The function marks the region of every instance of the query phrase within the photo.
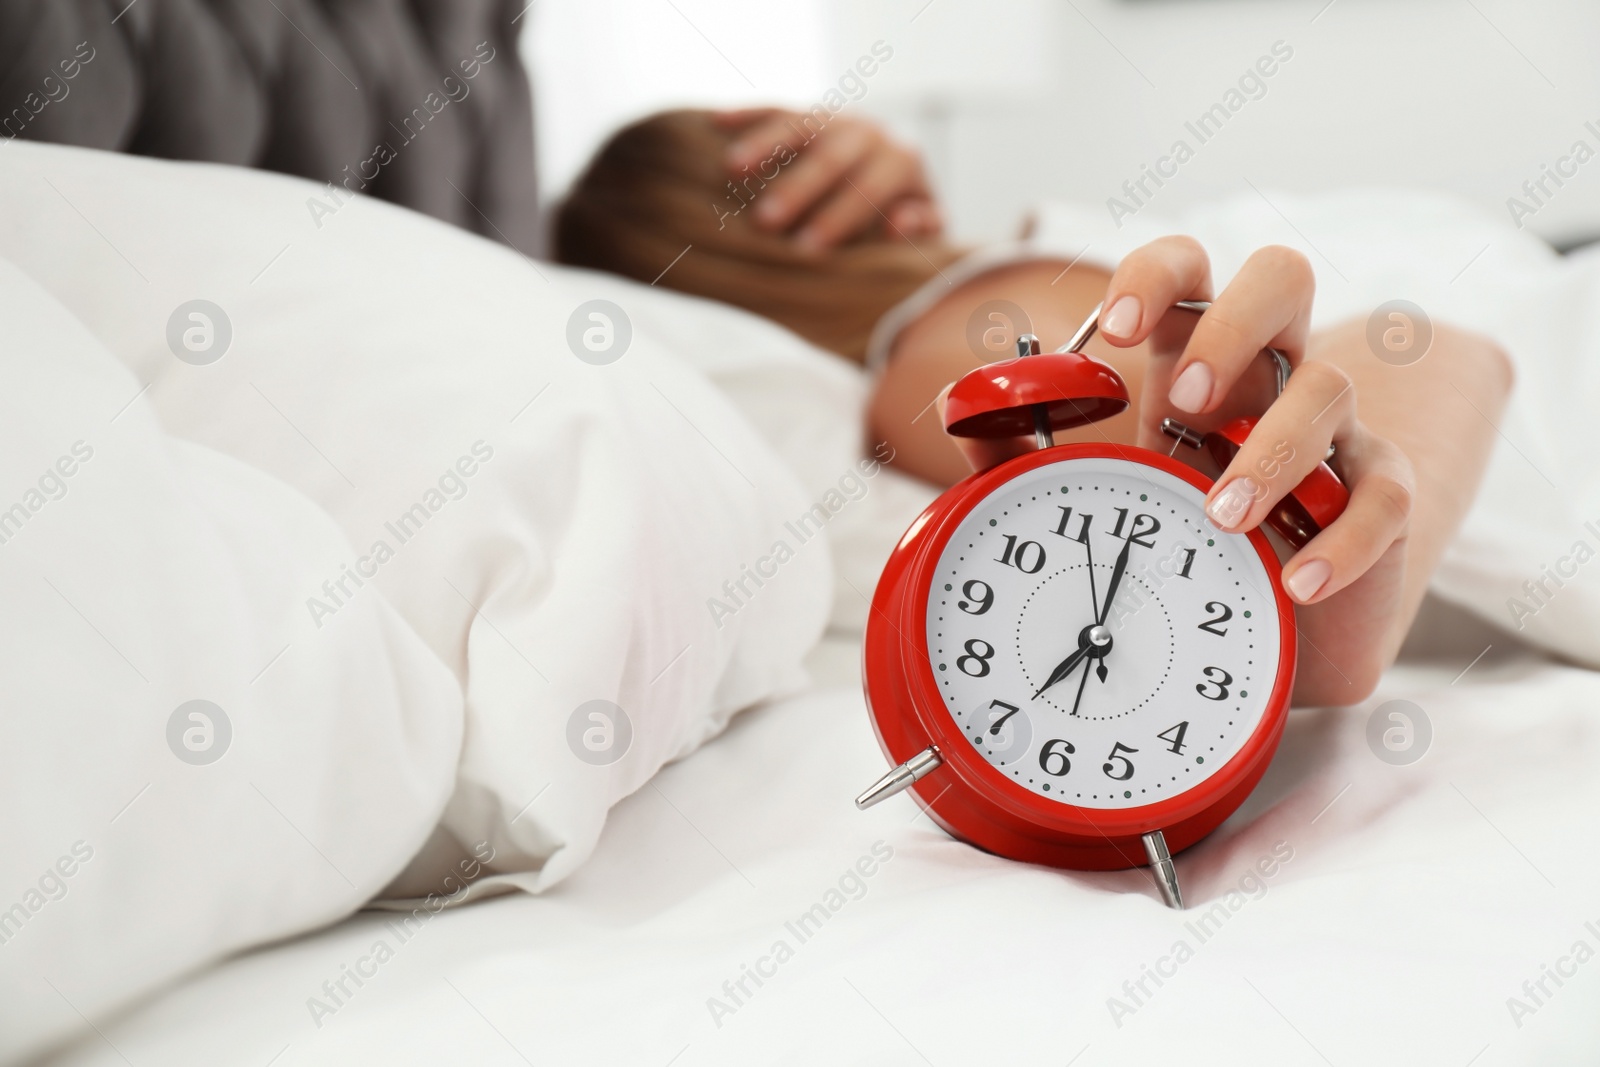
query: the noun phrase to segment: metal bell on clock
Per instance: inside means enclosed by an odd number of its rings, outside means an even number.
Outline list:
[[[1301,548],[1342,514],[1349,500],[1349,491],[1324,460],[1277,504],[1263,522],[1297,550]],[[1174,419],[1163,419],[1162,433],[1190,447],[1206,451],[1220,468],[1227,468],[1259,421],[1254,418],[1237,418],[1204,436]],[[1330,446],[1327,458],[1332,458],[1335,450]]]
[[[984,365],[966,374],[953,385],[947,398],[944,420],[946,432],[956,436],[980,438],[1009,438],[1033,432],[1041,449],[1053,445],[1053,432],[1077,427],[1119,414],[1129,406],[1129,391],[1119,374],[1109,365],[1077,349],[1041,355],[1038,338],[1028,333],[1018,338],[1018,357]]]

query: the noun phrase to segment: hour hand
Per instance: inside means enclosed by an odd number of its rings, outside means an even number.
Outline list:
[[[1091,656],[1102,659],[1110,652],[1113,642],[1111,633],[1104,625],[1094,624],[1083,628],[1078,637],[1079,648],[1055,667],[1044,684],[1034,695],[1034,700],[1046,690],[1070,675],[1085,658]]]
[[[1089,653],[1091,646],[1087,638],[1087,630],[1080,638],[1080,645],[1075,651],[1055,667],[1045,682],[1033,696],[1036,700],[1043,692],[1069,676]]]

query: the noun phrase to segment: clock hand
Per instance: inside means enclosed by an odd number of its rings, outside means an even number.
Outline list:
[[[1082,699],[1086,682],[1089,675],[1086,663],[1071,713],[1072,716],[1076,716]]]
[[[1103,626],[1108,615],[1115,596],[1125,572],[1132,541],[1131,537],[1126,540],[1114,566],[1107,593],[1097,620],[1097,625]]]
[[[1116,561],[1108,588],[1107,595],[1099,616],[1098,626],[1103,629],[1105,621],[1109,614],[1115,596],[1125,572],[1133,539],[1130,535],[1125,541]],[[1096,668],[1096,672],[1102,684],[1106,681],[1108,671],[1103,654]]]
[[[1087,657],[1092,646],[1088,639],[1087,628],[1080,638],[1080,645],[1072,654],[1055,667],[1046,681],[1032,697],[1036,700],[1043,692],[1070,675],[1075,668]]]
[[[1096,588],[1092,548],[1088,535],[1087,523],[1083,531],[1085,536],[1083,541],[1086,552],[1089,581],[1091,588],[1091,601],[1093,612],[1092,618],[1100,619],[1099,603]],[[1097,673],[1102,684],[1106,681],[1107,669],[1102,656],[1096,666]],[[1085,679],[1088,674],[1085,670]]]
[[[1103,656],[1109,651],[1112,644],[1112,636],[1104,626],[1092,625],[1084,628],[1079,634],[1079,647],[1053,670],[1043,686],[1034,694],[1033,699],[1037,699],[1044,691],[1069,676],[1086,657],[1095,656]]]
[[[1085,523],[1083,543],[1086,551],[1088,571],[1091,593],[1092,618],[1100,619],[1100,615],[1095,584],[1095,578],[1091,544],[1088,535],[1088,527]]]

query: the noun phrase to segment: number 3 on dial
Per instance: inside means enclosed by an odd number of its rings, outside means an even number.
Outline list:
[[[1227,698],[1229,694],[1229,687],[1233,681],[1233,676],[1221,668],[1213,666],[1207,666],[1202,672],[1210,682],[1196,684],[1195,689],[1203,697],[1209,700],[1220,701]],[[1208,691],[1209,686],[1215,686],[1216,692],[1214,693]]]

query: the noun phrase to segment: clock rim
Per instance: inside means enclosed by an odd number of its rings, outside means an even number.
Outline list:
[[[940,695],[927,649],[926,613],[939,561],[954,532],[978,504],[1005,483],[1042,466],[1069,460],[1104,458],[1155,467],[1206,493],[1214,482],[1203,473],[1151,449],[1107,443],[1070,443],[1030,452],[968,477],[942,494],[914,522],[892,552],[880,578],[863,642],[863,668],[870,714],[881,746],[893,761],[900,763],[933,744],[944,763],[913,787],[939,824],[956,836],[1003,855],[1072,867],[1111,868],[1145,863],[1136,838],[1155,829],[1165,830],[1174,852],[1207,834],[1241,804],[1264,772],[1282,736],[1297,665],[1297,642],[1292,603],[1281,585],[1281,563],[1260,528],[1245,535],[1263,563],[1278,612],[1280,651],[1273,684],[1262,717],[1236,753],[1202,782],[1149,804],[1114,809],[1086,807],[1043,797],[1008,779],[973,750]],[[892,626],[904,640],[884,642],[883,625]],[[890,707],[903,707],[898,723],[885,720]],[[951,798],[957,782],[965,786],[968,797]]]

